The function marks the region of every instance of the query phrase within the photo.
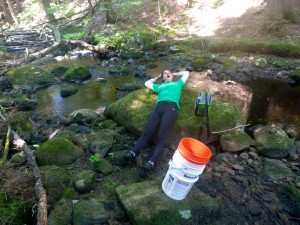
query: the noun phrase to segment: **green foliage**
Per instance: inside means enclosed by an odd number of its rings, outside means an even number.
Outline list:
[[[26,201],[20,200],[11,199],[10,197],[6,197],[6,196],[1,190],[0,192],[0,224],[3,225],[16,225],[23,224],[22,221],[22,215],[24,215],[24,209],[25,209],[27,205]]]
[[[91,165],[96,164],[100,162],[101,162],[102,158],[100,155],[96,154],[94,155],[92,155],[89,159],[90,164],[93,164]]]
[[[77,31],[79,32],[66,33],[62,35],[62,39],[68,40],[69,38],[70,40],[75,39],[73,40],[83,39],[85,36],[86,35],[84,31]]]
[[[110,28],[103,32],[95,35],[95,38],[99,45],[106,45],[112,48],[119,48],[121,47],[126,43],[123,41],[127,39],[125,37],[126,33],[127,32],[119,30],[114,27],[110,27]]]

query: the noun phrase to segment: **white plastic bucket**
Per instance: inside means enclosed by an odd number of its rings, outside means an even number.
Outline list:
[[[162,188],[165,194],[171,198],[175,200],[182,200],[185,198],[195,182],[199,179],[199,175],[201,175],[211,155],[211,153],[208,147],[202,143],[195,139],[189,138],[183,138],[169,163],[169,169],[162,183]]]

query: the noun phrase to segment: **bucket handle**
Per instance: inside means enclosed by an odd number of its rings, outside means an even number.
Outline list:
[[[170,169],[184,170],[182,169],[188,170],[188,168],[186,167],[175,167],[171,166],[172,159],[171,161],[170,159],[169,163]]]

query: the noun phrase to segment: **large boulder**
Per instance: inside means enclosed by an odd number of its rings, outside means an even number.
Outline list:
[[[108,106],[105,110],[105,116],[111,118],[117,122],[118,124],[123,126],[130,131],[138,135],[144,130],[149,116],[155,105],[157,95],[148,89],[144,88],[133,92],[121,99]],[[194,101],[198,93],[192,90],[187,89],[183,89],[181,101],[181,110],[174,126],[171,136],[179,140],[179,136],[193,136],[198,135],[199,127],[201,123],[201,117],[194,114]],[[238,109],[234,105],[213,101],[209,111],[210,125],[211,131],[218,131],[232,128],[241,123],[243,120]]]
[[[294,144],[294,140],[288,137],[288,136],[281,128],[277,126],[272,124],[272,125],[263,126],[258,128],[254,130],[254,138],[259,144],[258,149],[260,154],[269,158],[282,159],[289,155],[289,154],[293,149]]]
[[[49,140],[43,143],[34,153],[35,154],[37,163],[41,166],[48,165],[58,165],[58,166],[71,164],[72,163],[78,158],[84,156],[84,151],[80,148],[67,139],[62,137],[58,137]]]
[[[131,223],[137,225],[151,225],[155,224],[168,225],[179,225],[191,223],[192,224],[211,224],[213,225],[222,224],[239,224],[243,222],[239,221],[226,221],[227,214],[232,214],[228,206],[222,206],[219,201],[206,194],[205,194],[195,187],[192,188],[185,199],[180,201],[176,201],[168,197],[161,189],[161,184],[155,181],[146,181],[127,185],[121,185],[117,187],[116,192],[128,215]],[[236,215],[234,219],[239,220],[239,215]]]

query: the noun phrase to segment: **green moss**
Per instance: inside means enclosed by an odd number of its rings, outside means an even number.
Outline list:
[[[194,58],[194,59],[191,65],[193,68],[193,69],[197,71],[206,69],[211,60],[209,57],[203,56],[204,57],[200,57]]]
[[[27,117],[23,111],[22,113],[18,113],[14,116],[14,120],[13,120],[11,125],[14,130],[16,130],[17,133],[20,133],[28,131],[31,132],[33,131],[33,129],[31,121],[27,119]]]
[[[13,98],[12,98],[8,96],[0,96],[0,105],[5,108],[6,107],[12,107],[14,103],[14,102]]]
[[[75,81],[77,80],[82,81],[90,78],[91,76],[91,75],[88,69],[84,66],[75,64],[75,65],[70,66],[66,72],[64,74],[62,79],[65,81]]]
[[[104,159],[99,153],[95,153],[94,155],[89,158],[89,162],[92,168],[92,170],[98,173],[100,172],[105,175],[107,175],[113,172],[113,168],[111,164]]]
[[[56,201],[62,197],[65,189],[71,186],[71,177],[69,173],[64,169],[56,166],[42,166],[41,168],[40,166],[42,177],[42,181],[45,189],[47,193],[47,200],[50,202]]]
[[[65,190],[64,188],[63,196],[64,198],[71,199],[75,199],[79,196],[78,195],[74,188],[66,188]]]
[[[209,111],[209,115],[211,131],[216,131],[223,130],[231,128],[235,126],[242,120],[239,110],[233,105],[226,103],[221,103],[213,100]],[[197,92],[187,89],[183,89],[181,101],[181,106],[182,110],[180,111],[179,116],[175,124],[176,129],[190,130],[191,131],[199,130],[199,126],[201,122],[201,117],[194,115],[194,102],[197,95]]]
[[[18,85],[22,85],[26,84],[31,85],[35,84],[38,85],[49,85],[55,82],[55,80],[53,76],[49,73],[47,67],[45,66],[40,66],[26,65],[24,66],[18,67],[7,72],[6,75],[10,78],[12,78],[12,83]]]
[[[22,220],[26,213],[28,213],[31,207],[27,202],[21,199],[14,199],[9,196],[8,196],[2,192],[2,188],[1,186],[0,193],[0,224],[3,225],[17,225],[25,223]]]
[[[83,151],[72,143],[72,142],[62,137],[58,137],[48,140],[49,141],[43,143],[34,153],[36,157],[37,163],[42,166],[43,165],[53,165],[51,164],[60,165],[69,164],[76,160],[77,158],[83,154]]]
[[[127,67],[122,67],[120,71],[121,73],[121,75],[129,75],[130,73],[130,69]]]

